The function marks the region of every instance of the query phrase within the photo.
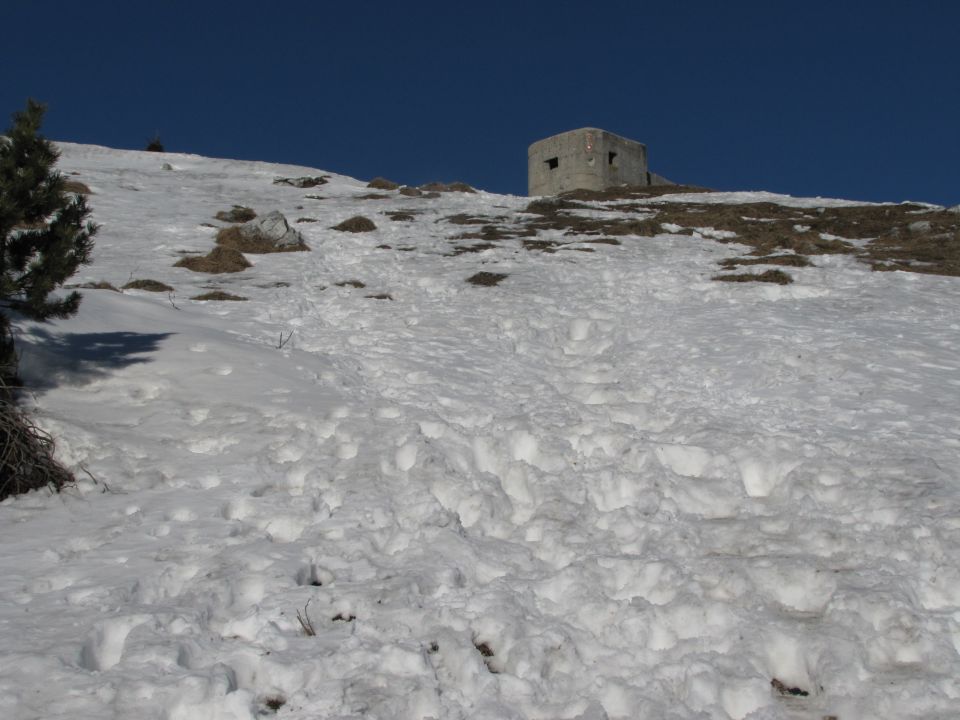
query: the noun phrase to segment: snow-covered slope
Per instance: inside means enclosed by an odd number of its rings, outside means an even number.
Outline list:
[[[849,255],[822,255],[784,286],[714,282],[718,261],[744,249],[691,236],[623,237],[619,246],[568,235],[557,252],[536,252],[511,239],[479,252],[451,252],[468,226],[448,221],[454,215],[522,221],[528,199],[479,193],[369,199],[364,184],[341,175],[310,191],[272,183],[274,177],[319,174],[313,169],[64,145],[61,167],[89,186],[99,232],[95,259],[77,282],[155,280],[174,286],[173,293],[87,291],[78,317],[44,325],[20,323],[21,372],[36,388],[30,402],[81,482],[59,496],[35,492],[0,505],[0,717],[18,719],[448,718],[452,719],[953,718],[960,716],[960,279],[872,270]],[[302,233],[313,252],[247,256],[255,266],[232,275],[207,275],[172,266],[185,252],[207,252],[213,245],[213,214],[236,204],[283,212]],[[764,200],[802,208],[845,204],[740,192],[727,201]],[[376,232],[351,234],[330,227],[358,213],[375,220]],[[212,287],[248,298],[245,303],[190,300]],[[495,287],[466,283],[479,270],[508,275]],[[413,220],[390,220],[387,211],[414,212]]]

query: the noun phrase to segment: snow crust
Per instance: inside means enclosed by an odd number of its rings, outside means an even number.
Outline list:
[[[960,713],[960,328],[958,279],[871,271],[848,256],[821,256],[788,287],[715,283],[716,263],[738,247],[670,233],[581,252],[533,253],[507,243],[484,252],[450,256],[450,238],[464,229],[441,220],[456,213],[504,215],[523,210],[527,198],[445,192],[439,199],[362,199],[364,184],[340,175],[310,192],[271,184],[274,177],[320,174],[304,168],[64,144],[61,168],[88,184],[99,232],[95,257],[78,281],[162,280],[176,288],[174,295],[88,290],[74,319],[41,325],[18,323],[23,375],[37,388],[30,402],[81,483],[58,497],[38,491],[0,505],[0,717],[24,719],[246,720],[273,715],[283,718],[606,719],[956,718]],[[172,267],[183,251],[207,252],[213,245],[212,215],[235,204],[318,220],[297,225],[313,252],[248,256],[255,267],[235,275],[210,276]],[[843,201],[726,192],[682,197],[695,202],[773,201],[814,208]],[[375,219],[377,231],[350,235],[329,228],[358,213]],[[250,298],[248,302],[193,302],[210,285]],[[509,275],[497,287],[475,287],[464,280],[481,269]],[[385,210],[419,210],[412,222],[390,222]]]

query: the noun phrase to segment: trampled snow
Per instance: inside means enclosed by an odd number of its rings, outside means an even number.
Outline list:
[[[22,374],[34,389],[28,401],[80,482],[60,495],[36,492],[0,503],[0,717],[15,719],[248,720],[252,718],[540,719],[957,718],[960,714],[960,284],[956,278],[871,270],[850,256],[824,254],[786,286],[712,282],[718,261],[740,250],[702,237],[668,234],[547,254],[506,242],[482,252],[451,254],[452,215],[509,216],[522,211],[528,199],[482,193],[369,199],[363,183],[340,175],[309,191],[272,183],[277,176],[320,174],[312,169],[64,144],[60,168],[89,185],[98,233],[94,264],[82,269],[77,282],[149,278],[172,285],[173,294],[86,289],[78,316],[49,324],[18,323]],[[239,274],[207,275],[172,266],[186,253],[212,249],[215,213],[237,204],[286,214],[313,251],[247,256],[255,266]],[[733,193],[681,197],[698,202],[760,200],[811,208],[831,201]],[[376,232],[351,234],[330,227],[358,213],[375,220]],[[246,303],[190,300],[211,287],[246,297]],[[508,275],[499,285],[484,288],[464,281],[479,270]],[[415,211],[413,221],[390,221],[386,211]]]

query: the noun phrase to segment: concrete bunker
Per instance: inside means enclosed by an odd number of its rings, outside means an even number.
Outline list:
[[[646,145],[597,128],[582,128],[562,133],[533,143],[528,150],[528,194],[532,196],[558,194],[569,190],[580,189],[600,190],[619,185],[649,186],[650,185],[673,184],[648,170]]]

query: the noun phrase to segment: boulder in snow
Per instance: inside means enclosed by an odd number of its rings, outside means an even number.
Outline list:
[[[299,232],[289,226],[288,222],[281,212],[274,210],[263,216],[253,219],[239,226],[239,233],[241,237],[248,241],[272,246],[279,250],[292,248],[304,245],[303,239]],[[251,249],[245,252],[253,252]]]

